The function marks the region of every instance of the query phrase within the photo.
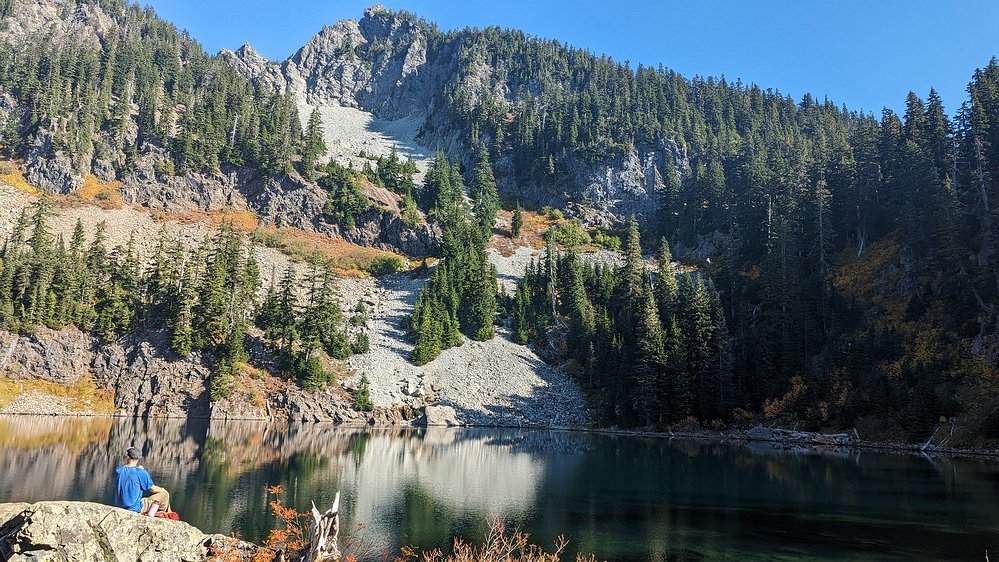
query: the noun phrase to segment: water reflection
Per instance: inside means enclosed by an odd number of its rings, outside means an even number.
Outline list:
[[[401,544],[447,546],[452,536],[481,537],[485,515],[498,514],[532,532],[538,541],[548,543],[559,533],[568,533],[576,546],[612,560],[671,560],[726,557],[745,559],[931,559],[980,558],[987,547],[999,544],[999,474],[994,463],[838,452],[786,452],[767,447],[546,431],[367,429],[246,422],[0,417],[0,502],[64,498],[109,502],[112,470],[127,445],[139,445],[147,455],[143,462],[160,484],[170,488],[183,518],[208,531],[234,532],[255,541],[275,524],[268,512],[267,485],[282,484],[286,503],[304,511],[312,500],[327,506],[338,489],[342,492],[347,529],[363,521],[367,541],[378,549]]]

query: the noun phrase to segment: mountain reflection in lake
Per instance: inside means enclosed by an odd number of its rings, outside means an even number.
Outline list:
[[[282,484],[286,504],[306,511],[312,501],[327,507],[337,490],[341,490],[345,530],[364,523],[363,538],[377,551],[405,544],[447,547],[452,536],[481,539],[486,516],[496,514],[532,533],[536,542],[547,544],[564,532],[575,547],[609,560],[758,559],[982,559],[987,547],[999,548],[999,465],[987,461],[946,460],[872,454],[792,453],[766,447],[551,431],[452,429],[377,429],[247,422],[30,417],[0,417],[0,502],[66,499],[111,502],[111,473],[128,445],[139,445],[147,455],[143,462],[159,484],[169,488],[181,517],[208,532],[233,532],[245,539],[260,540],[275,523],[268,510],[267,486]]]

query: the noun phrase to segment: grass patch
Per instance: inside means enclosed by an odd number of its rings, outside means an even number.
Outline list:
[[[507,225],[503,235],[493,236],[489,242],[488,247],[495,249],[502,255],[508,257],[514,254],[517,247],[528,247],[536,249],[541,249],[545,246],[544,235],[556,220],[549,215],[525,209],[521,209],[524,221],[519,236],[513,239],[509,237],[509,226],[512,220],[512,211],[504,210],[499,210],[497,224]]]
[[[279,250],[289,256],[293,261],[304,262],[323,267],[329,267],[342,276],[364,277],[370,275],[382,275],[404,269],[408,263],[403,257],[391,252],[357,245],[338,238],[331,238],[321,234],[288,227],[277,228],[268,226],[255,230],[252,235],[255,242],[261,245]]]
[[[7,407],[22,394],[33,392],[64,400],[69,409],[78,412],[91,412],[97,414],[113,414],[115,410],[113,400],[113,390],[98,387],[89,376],[84,376],[76,383],[70,386],[39,379],[35,379],[16,381],[10,380],[5,377],[0,377],[0,408]]]
[[[97,177],[92,174],[88,174],[84,180],[84,184],[76,191],[76,195],[82,200],[93,203],[105,209],[120,209],[123,205],[123,200],[119,190],[124,186],[120,181],[115,181],[104,183],[100,182]]]
[[[20,386],[16,383],[0,375],[0,409],[5,408],[15,401],[21,392]]]
[[[0,182],[4,183],[24,192],[34,195],[38,195],[42,193],[39,189],[28,182],[24,175],[24,171],[18,163],[8,160],[4,160],[0,162]]]
[[[154,211],[151,213],[155,221],[162,223],[174,221],[181,224],[188,225],[207,223],[217,228],[224,224],[229,224],[238,231],[247,233],[255,231],[259,225],[259,219],[254,212],[247,210],[234,210],[225,209],[214,211],[195,211],[173,212]]]

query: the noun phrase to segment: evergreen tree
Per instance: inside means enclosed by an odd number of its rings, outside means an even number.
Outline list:
[[[482,236],[486,241],[491,236],[499,206],[499,198],[496,183],[489,160],[488,151],[484,149],[480,150],[477,163],[474,169],[474,179],[470,188],[470,194],[473,204],[473,212]]]
[[[643,293],[636,317],[635,335],[636,335],[635,387],[632,392],[635,409],[643,423],[648,426],[657,421],[664,405],[660,403],[660,389],[664,375],[665,357],[663,334],[658,311],[651,292],[647,287]]]
[[[310,179],[314,179],[316,169],[319,163],[319,159],[324,155],[327,149],[323,138],[324,134],[322,120],[318,108],[315,108],[310,115],[304,134],[302,145],[301,160],[304,175]]]
[[[519,237],[523,226],[524,219],[522,210],[519,201],[518,201],[512,215],[511,226],[511,237],[515,238]]]

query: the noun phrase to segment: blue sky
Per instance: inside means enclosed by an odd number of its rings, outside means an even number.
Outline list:
[[[965,90],[974,69],[985,65],[991,56],[999,56],[999,0],[827,0],[823,2],[807,0],[658,0],[531,0],[384,0],[385,7],[411,11],[447,29],[495,25],[521,29],[532,35],[549,37],[636,64],[656,65],[660,63],[687,76],[724,76],[777,89],[798,99],[806,92],[878,114],[884,105],[900,112],[909,89],[924,98],[932,85],[942,95],[946,109],[952,114],[966,97]],[[374,0],[147,0],[161,16],[188,30],[212,52],[249,43],[270,59],[281,60],[292,54],[324,25],[346,18],[358,18]]]

